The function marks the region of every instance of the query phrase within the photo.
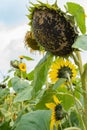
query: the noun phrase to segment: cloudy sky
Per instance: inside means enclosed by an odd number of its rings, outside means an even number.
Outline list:
[[[26,55],[30,56],[36,60],[34,62],[30,62],[29,64],[30,70],[32,67],[32,65],[36,63],[39,58],[39,54],[30,54],[29,50],[24,46],[24,38],[25,34],[29,29],[28,22],[28,18],[26,16],[28,13],[27,7],[29,6],[29,0],[1,0],[0,3],[0,76],[6,74],[7,70],[11,67],[10,66],[9,64],[10,60],[18,58],[19,55]],[[84,8],[87,15],[87,0],[78,0],[77,3],[81,4]],[[58,0],[58,3],[61,8],[64,9],[64,6],[67,1],[76,2],[76,0],[62,0],[62,3],[61,0]],[[48,0],[48,2],[52,3],[56,0]],[[36,0],[31,0],[31,2],[36,2]],[[45,0],[44,0],[45,2],[47,1]],[[85,56],[87,55],[85,54],[84,54]]]

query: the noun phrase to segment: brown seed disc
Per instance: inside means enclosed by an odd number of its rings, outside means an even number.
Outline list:
[[[72,47],[71,47],[74,42],[75,38],[76,40],[77,35],[74,30],[74,25],[72,26],[70,22],[70,21],[67,20],[64,15],[66,15],[60,11],[61,10],[57,11],[50,9],[46,8],[44,9],[35,9],[33,13],[32,27],[34,35],[34,36],[39,43],[45,48],[45,50],[50,52],[54,54],[54,55],[63,56],[71,53],[72,51]]]

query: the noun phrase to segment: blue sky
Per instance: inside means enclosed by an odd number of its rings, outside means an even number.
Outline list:
[[[27,6],[29,6],[29,0],[2,0],[0,2],[0,23],[2,23],[6,25],[12,26],[14,25],[18,25],[22,24],[22,23],[27,21],[27,19],[26,14],[28,13]],[[62,0],[62,3],[61,0],[58,0],[59,4],[60,6],[60,4],[63,5],[66,3],[64,2],[71,1],[77,1],[75,0]],[[83,2],[85,6],[86,3],[87,4],[86,0],[81,1],[83,0],[78,0],[77,2],[82,4]],[[53,2],[56,0],[48,0],[48,1],[52,3]],[[32,2],[36,2],[36,0],[30,0]],[[45,1],[46,1],[46,0],[42,0]]]
[[[27,7],[29,3],[28,0],[1,0],[0,3],[0,22],[7,25],[12,26],[10,25],[15,25],[20,24],[27,20],[27,19],[26,15],[28,11],[27,12]]]

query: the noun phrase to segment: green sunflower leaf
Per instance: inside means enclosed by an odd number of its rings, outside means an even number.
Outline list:
[[[31,112],[24,115],[22,117],[18,124],[17,124],[15,129],[13,130],[49,130],[50,128],[49,127],[50,121],[51,111],[49,110],[40,110],[32,112]]]
[[[72,46],[74,48],[81,49],[87,51],[87,35],[80,35],[82,36],[78,36],[78,37]]]
[[[10,90],[7,88],[4,89],[0,88],[0,99],[1,99],[9,94],[10,94]]]
[[[14,100],[14,104],[16,102],[22,102],[28,100],[30,100],[32,97],[32,87],[29,86],[23,90],[21,91],[23,92],[18,93],[18,94]]]
[[[83,7],[78,4],[72,2],[68,2],[65,4],[67,4],[66,8],[69,13],[74,16],[76,22],[81,32],[84,34],[86,33],[86,29],[85,18],[85,13]]]
[[[31,71],[31,72],[27,74],[27,79],[31,81],[34,79],[34,70]]]
[[[11,130],[11,127],[9,125],[10,121],[6,122],[8,121],[6,121],[0,124],[0,130]]]
[[[42,87],[45,83],[47,78],[47,74],[52,61],[53,57],[51,54],[47,53],[40,61],[35,68],[34,73],[33,87],[36,95],[37,93]]]
[[[14,91],[18,93],[22,91],[29,86],[29,83],[28,82],[23,80],[24,79],[20,79],[19,77],[15,77],[11,79],[11,83],[14,90]]]

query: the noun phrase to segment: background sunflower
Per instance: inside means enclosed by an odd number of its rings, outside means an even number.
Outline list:
[[[47,103],[45,104],[47,108],[52,109],[52,113],[50,125],[50,130],[55,130],[53,129],[55,124],[56,124],[56,126],[57,128],[60,122],[60,120],[62,120],[64,118],[62,108],[61,101],[59,101],[59,100],[54,94],[53,97],[54,103]]]
[[[77,72],[76,71],[76,66],[69,61],[68,60],[60,59],[56,59],[52,64],[50,68],[49,75],[49,77],[54,84],[59,78],[64,78],[68,79],[68,75],[71,79],[72,81],[76,76]]]

